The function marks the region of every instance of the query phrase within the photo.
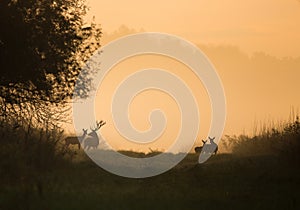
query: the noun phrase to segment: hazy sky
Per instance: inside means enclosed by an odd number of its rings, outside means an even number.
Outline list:
[[[297,0],[198,0],[154,0],[150,1],[136,0],[109,0],[104,1],[94,0],[88,0],[90,8],[90,15],[95,15],[98,22],[102,24],[104,32],[111,32],[117,29],[122,24],[138,30],[142,28],[147,31],[165,32],[175,34],[199,44],[225,44],[238,45],[244,52],[251,53],[257,51],[262,51],[277,56],[300,56],[300,2]]]
[[[209,58],[215,66],[223,83],[226,95],[227,105],[227,121],[224,134],[239,134],[245,129],[246,133],[251,133],[255,120],[259,127],[260,122],[283,120],[288,118],[291,107],[300,108],[300,99],[299,95],[300,85],[300,2],[296,0],[253,0],[249,1],[231,0],[171,0],[160,0],[144,1],[138,0],[116,1],[109,1],[89,0],[90,11],[88,20],[95,14],[96,21],[102,25],[104,35],[102,39],[102,44],[114,39],[140,30],[170,33],[180,36],[196,44]],[[110,144],[117,148],[135,149],[147,151],[149,147],[160,150],[170,145],[172,139],[177,135],[179,115],[176,105],[172,99],[164,94],[153,91],[142,93],[134,100],[130,109],[131,119],[136,129],[145,130],[149,128],[148,114],[154,108],[160,108],[164,110],[167,117],[170,121],[163,136],[152,144],[141,146],[137,146],[122,139],[113,127],[111,116],[110,105],[112,95],[119,82],[127,75],[142,68],[151,67],[165,68],[178,75],[188,83],[200,105],[203,122],[210,122],[209,101],[200,81],[196,80],[181,64],[176,62],[155,56],[145,56],[122,62],[115,67],[107,76],[98,92],[97,104],[101,109],[96,110],[99,119],[104,118],[108,123],[102,129],[102,134],[110,140]],[[202,123],[197,144],[201,144],[201,139],[207,135],[209,123]]]

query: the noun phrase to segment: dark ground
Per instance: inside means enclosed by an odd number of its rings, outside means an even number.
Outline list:
[[[205,164],[197,165],[197,154],[190,154],[177,166],[164,174],[154,177],[142,179],[130,179],[116,176],[105,171],[86,158],[84,154],[80,153],[81,158],[56,169],[42,177],[42,195],[37,187],[25,187],[19,184],[2,183],[2,188],[0,192],[0,209],[106,209],[224,209],[300,209],[300,171],[299,164],[290,161],[281,156],[238,156],[230,154],[219,154],[210,158]]]

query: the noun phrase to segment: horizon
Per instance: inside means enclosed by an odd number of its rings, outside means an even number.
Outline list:
[[[227,107],[227,114],[226,125],[223,135],[252,134],[258,125],[267,124],[279,124],[288,120],[292,109],[299,114],[300,101],[297,92],[300,88],[296,78],[300,78],[300,46],[297,41],[300,34],[300,28],[295,26],[300,24],[300,3],[292,0],[285,2],[280,0],[261,2],[257,0],[249,2],[228,1],[226,5],[222,5],[214,1],[205,2],[191,1],[187,3],[177,1],[176,7],[167,0],[158,4],[144,5],[135,0],[128,2],[100,2],[89,0],[90,10],[85,20],[90,21],[94,15],[97,24],[101,24],[103,32],[101,42],[103,46],[109,42],[125,35],[141,32],[156,31],[173,34],[191,42],[204,52],[215,67],[222,81],[226,97]],[[205,89],[200,81],[196,80],[181,63],[168,58],[157,58],[157,56],[136,56],[120,63],[111,69],[97,93],[96,105],[102,107],[96,110],[97,119],[105,119],[109,124],[103,128],[101,133],[116,149],[123,148],[135,149],[134,144],[126,142],[115,129],[112,119],[109,101],[115,89],[125,76],[142,68],[155,67],[165,68],[183,78],[195,95],[199,106],[201,124],[196,144],[201,144],[201,139],[206,137],[209,129],[210,115],[210,103]],[[131,119],[135,128],[141,131],[149,130],[148,114],[155,107],[163,106],[167,114],[167,118],[171,124],[166,127],[165,134],[161,138],[156,140],[157,145],[164,147],[170,146],[170,142],[166,143],[163,139],[173,139],[177,134],[179,116],[173,101],[166,94],[155,91],[149,91],[136,97],[130,107]],[[159,15],[157,17],[149,16],[154,9],[163,12],[168,12],[172,18],[168,18],[158,21]],[[209,18],[203,19],[203,16],[216,18],[211,20]],[[185,25],[185,27],[178,27],[176,21],[179,21],[179,26]],[[217,10],[220,15],[213,15]],[[234,19],[237,15],[241,19]],[[223,32],[217,31],[215,29],[223,30]],[[155,103],[153,99],[158,97]],[[122,72],[122,76],[118,73]]]
[[[300,68],[300,57],[296,58],[278,58],[263,52],[259,52],[249,55],[241,50],[238,46],[212,45],[196,45],[206,54],[213,64],[222,80],[227,100],[227,117],[226,126],[223,135],[233,135],[246,134],[251,135],[258,125],[274,123],[277,124],[288,120],[292,111],[299,114],[300,100],[297,96],[295,89],[300,89],[300,86],[296,79],[300,77],[300,71],[296,70]],[[96,99],[100,106],[106,108],[102,111],[100,110],[98,114],[99,120],[103,118],[111,122],[109,104],[103,103],[111,100],[109,98],[118,83],[114,77],[118,77],[119,83],[123,77],[117,74],[125,68],[131,68],[127,73],[135,71],[143,67],[150,67],[145,64],[149,64],[159,66],[163,60],[164,64],[160,66],[172,71],[181,71],[180,76],[183,76],[188,83],[195,83],[196,85],[190,84],[197,95],[199,104],[201,100],[207,102],[201,104],[202,108],[198,111],[203,112],[209,109],[209,100],[206,92],[201,82],[196,80],[190,75],[187,77],[184,72],[189,71],[182,64],[171,59],[158,58],[157,56],[135,56],[133,60],[127,59],[113,68],[107,76],[104,85],[107,89],[100,88],[104,93],[96,93],[101,96]],[[111,41],[126,35],[137,33],[138,31],[123,25],[117,30],[111,33],[104,33],[102,40],[102,46]],[[147,100],[149,106],[146,110],[151,111],[150,100],[145,98],[148,96],[144,93],[137,101],[132,104],[131,113],[135,110],[139,113],[144,113],[138,108],[143,104],[143,100]],[[141,130],[145,130],[149,125],[147,120],[136,117],[134,125]],[[196,143],[201,144],[201,139],[205,137],[210,125],[206,123],[202,127]],[[119,135],[106,127],[103,127],[103,134],[108,136],[112,135],[120,140]],[[241,95],[243,90],[248,97],[242,100],[236,97]],[[152,91],[154,95],[161,97],[163,93]],[[201,117],[205,117],[205,121],[209,120],[208,114],[204,113]],[[278,85],[281,80],[287,86]],[[72,128],[68,128],[68,132],[73,133]],[[268,79],[268,87],[265,83],[265,79]],[[123,70],[122,76],[127,75]],[[170,99],[164,99],[171,103]],[[271,88],[275,92],[270,92]],[[145,111],[144,116],[148,115]],[[156,59],[154,63],[152,59]],[[268,106],[272,103],[272,107]],[[251,83],[255,84],[252,87]],[[279,97],[282,100],[278,101]],[[175,65],[181,65],[180,67]],[[271,74],[273,70],[274,74]],[[260,101],[265,103],[259,103]]]

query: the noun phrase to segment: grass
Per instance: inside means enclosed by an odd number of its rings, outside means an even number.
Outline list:
[[[131,179],[114,176],[95,165],[88,159],[60,167],[47,174],[44,193],[41,198],[35,188],[29,192],[17,186],[2,184],[0,196],[0,209],[126,209],[242,209],[296,209],[300,206],[299,199],[300,174],[299,165],[287,163],[284,159],[277,156],[239,156],[231,154],[221,154],[213,157],[207,162],[202,165],[196,164],[198,158],[196,154],[189,154],[181,164],[167,172],[159,176],[143,179]]]
[[[47,142],[42,143],[36,143],[36,139],[32,135],[32,145],[37,145],[28,150],[24,150],[21,143],[13,138],[9,139],[10,134],[6,128],[6,135],[0,150],[0,209],[64,209],[189,209],[299,209],[300,205],[300,169],[299,152],[300,132],[299,119],[297,118],[294,122],[286,124],[282,129],[272,133],[272,129],[258,135],[250,137],[246,136],[227,137],[232,143],[232,153],[215,155],[202,165],[197,164],[198,154],[188,154],[180,164],[165,173],[158,176],[142,179],[132,179],[116,176],[100,168],[91,161],[81,149],[73,158],[67,158],[60,153],[55,153]],[[148,157],[160,153],[156,151],[152,154],[144,154],[131,151],[120,151],[124,154],[134,157]]]

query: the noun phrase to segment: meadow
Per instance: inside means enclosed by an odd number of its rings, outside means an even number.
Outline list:
[[[157,43],[160,50],[156,53],[142,53],[139,49],[145,48],[145,52],[154,52],[147,42],[151,36],[146,35],[145,45],[118,45],[117,53],[110,53],[109,48],[99,48],[109,41],[137,31],[123,27],[112,33],[110,24],[125,24],[144,29],[139,31],[162,31],[188,38],[206,53],[218,71],[227,93],[229,128],[250,123],[255,112],[258,120],[264,115],[269,114],[275,119],[282,116],[287,104],[299,105],[299,43],[299,27],[293,14],[300,15],[296,5],[263,3],[241,3],[241,7],[235,2],[222,5],[214,2],[201,13],[196,5],[190,3],[180,6],[176,2],[171,4],[147,4],[143,3],[129,4],[123,0],[123,6],[119,3],[95,5],[99,10],[100,19],[89,17],[90,0],[29,0],[25,1],[11,0],[0,0],[0,64],[1,68],[0,83],[0,210],[22,210],[131,209],[178,209],[182,210],[207,209],[300,209],[300,122],[298,117],[293,117],[290,121],[265,127],[251,135],[224,136],[219,145],[226,149],[213,156],[205,163],[198,165],[198,155],[192,151],[174,168],[158,176],[141,179],[129,179],[112,174],[97,166],[84,152],[75,146],[67,147],[64,142],[67,135],[66,126],[74,115],[71,106],[93,95],[94,89],[101,102],[110,102],[115,92],[108,93],[127,81],[134,71],[119,64],[134,57],[141,58],[141,63],[134,59],[132,69],[146,68],[173,69],[170,73],[188,85],[196,99],[203,94],[189,62],[198,59],[193,49],[190,53],[181,41],[167,48],[178,57],[160,53],[170,40],[160,39]],[[107,63],[136,47],[138,54],[124,57],[110,67],[119,67],[123,71],[105,75],[109,83],[103,80],[101,85],[94,84],[97,71],[109,67],[104,62],[89,60],[97,53]],[[139,115],[141,110],[152,108],[152,104],[166,110],[166,116],[173,116],[173,110],[167,101],[153,95],[137,109],[132,108],[132,113]],[[96,132],[101,123],[84,140],[92,150],[99,145],[99,138]],[[146,153],[131,151],[119,151],[126,155],[140,158],[158,155],[160,151]],[[107,119],[101,112],[111,115],[111,110],[97,105],[97,118]],[[127,166],[121,158],[110,162],[120,167]],[[167,79],[154,77],[160,83],[169,86]],[[161,90],[152,84],[144,90]],[[176,93],[170,95],[174,102],[180,101]],[[190,68],[191,72],[183,71],[176,64]],[[147,56],[167,58],[162,62]],[[210,63],[201,57],[198,64]],[[199,110],[205,102],[199,97]],[[203,78],[210,78],[210,73],[203,72]],[[164,154],[169,159],[179,154]],[[101,155],[107,158],[108,151],[101,151]],[[81,120],[89,115],[83,110]],[[172,68],[163,68],[169,61]],[[180,58],[188,57],[185,64]],[[182,112],[177,108],[174,116]],[[207,83],[205,87],[217,87]],[[142,20],[145,14],[148,21]],[[145,84],[143,79],[137,83]],[[179,89],[178,94],[185,93]]]
[[[49,141],[42,141],[36,144],[33,139],[29,148],[23,147],[20,141],[14,141],[14,135],[9,133],[7,126],[5,133],[1,133],[3,142],[1,146],[0,163],[1,168],[0,177],[0,209],[300,209],[300,194],[299,190],[300,182],[300,157],[299,153],[300,131],[299,119],[298,118],[291,123],[285,124],[281,129],[269,128],[252,137],[244,136],[228,136],[222,142],[233,150],[229,153],[221,153],[213,156],[203,164],[197,164],[198,155],[194,153],[189,153],[182,162],[172,169],[158,176],[141,179],[132,179],[116,176],[100,168],[89,159],[82,150],[78,151],[74,148],[59,151],[59,146],[54,150]],[[128,155],[142,157],[152,154],[137,153],[130,151],[122,151]]]

